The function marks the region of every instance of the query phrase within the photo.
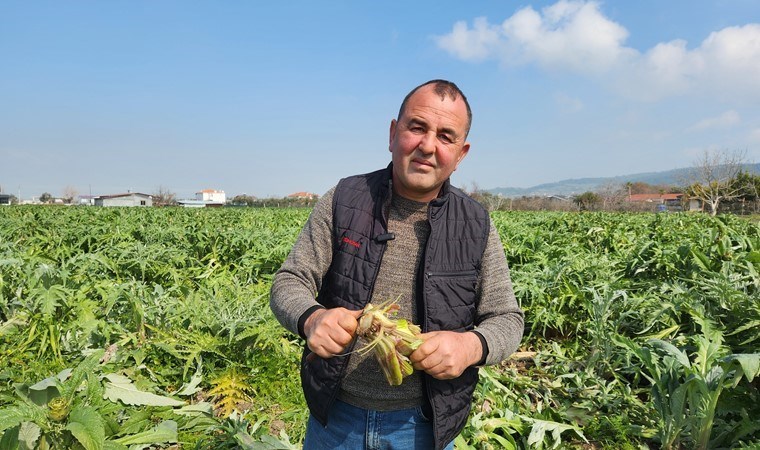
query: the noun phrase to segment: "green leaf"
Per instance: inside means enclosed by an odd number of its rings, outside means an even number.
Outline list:
[[[750,382],[756,377],[760,375],[760,356],[759,352],[754,354],[737,354],[729,355],[726,359],[727,362],[737,362],[740,366],[747,381]]]
[[[254,450],[289,450],[298,449],[298,447],[293,445],[288,442],[279,439],[270,435],[266,434],[261,436],[261,442],[259,443],[254,442],[251,448]],[[240,432],[235,436],[239,438],[241,434]]]
[[[65,369],[58,374],[47,378],[33,385],[28,387],[28,397],[36,404],[41,406],[46,404],[52,399],[61,395],[59,391],[58,386],[69,377],[72,372],[72,369]]]
[[[189,396],[194,394],[201,390],[199,386],[202,381],[202,376],[201,365],[199,362],[197,369],[195,373],[192,377],[189,383],[185,384],[180,389],[176,394],[180,396]]]
[[[522,415],[518,415],[521,419],[533,424],[528,439],[528,446],[531,448],[543,448],[543,444],[547,432],[551,432],[552,436],[553,444],[551,448],[558,448],[562,442],[561,439],[561,434],[566,431],[572,431],[585,441],[587,440],[581,430],[575,426],[552,421],[535,419]]]
[[[103,450],[105,439],[105,432],[103,420],[99,414],[94,408],[86,406],[76,406],[69,415],[67,428],[86,450]]]
[[[649,336],[649,337],[658,339],[662,339],[669,336],[677,331],[682,326],[678,324],[676,324],[659,332]]]
[[[120,401],[127,405],[156,406],[181,406],[186,404],[181,401],[147,392],[138,390],[129,378],[118,374],[109,374],[104,377],[109,380],[105,385],[104,398],[114,402]]]
[[[72,369],[64,369],[56,375],[45,379],[29,387],[29,389],[34,390],[44,390],[49,387],[53,387],[57,386],[58,382],[62,382],[66,380],[72,373]]]
[[[11,406],[0,411],[0,432],[17,426],[27,419],[21,407],[17,406]]]
[[[669,343],[659,339],[652,339],[647,341],[654,347],[662,350],[674,357],[676,361],[686,368],[690,368],[691,364],[686,354],[673,345]]]
[[[20,426],[16,424],[16,426],[6,430],[2,435],[2,438],[0,438],[0,449],[7,450],[19,450],[19,434]]]
[[[493,439],[499,443],[502,449],[507,450],[516,450],[517,448],[516,444],[513,437],[508,434],[506,438],[494,433],[489,434],[489,439]]]
[[[41,434],[41,429],[37,424],[30,422],[23,422],[19,430],[18,438],[20,450],[32,450],[36,448],[36,444]]]
[[[151,430],[138,433],[133,435],[120,438],[113,442],[124,445],[145,444],[172,443],[177,441],[177,422],[168,419],[167,421],[161,422],[158,426]]]
[[[707,271],[712,271],[710,261],[705,254],[698,250],[692,247],[691,252],[694,257],[694,261],[699,265],[702,270]]]
[[[213,405],[208,402],[200,402],[196,404],[187,405],[181,408],[171,411],[175,414],[191,416],[204,415],[209,416],[213,416]]]
[[[23,403],[15,405],[0,409],[0,432],[17,426],[24,422],[34,422],[38,423],[46,421],[46,416],[42,407],[27,403]]]
[[[61,395],[64,396],[69,403],[73,398],[76,392],[87,376],[95,372],[95,368],[98,367],[100,359],[104,353],[103,349],[94,352],[86,358],[72,371],[70,379],[61,386]]]

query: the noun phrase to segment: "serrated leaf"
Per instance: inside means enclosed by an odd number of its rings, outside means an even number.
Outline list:
[[[26,421],[35,421],[40,418],[31,410],[29,405],[25,404],[23,405],[14,405],[1,409],[0,410],[0,432],[17,426]]]
[[[665,341],[658,339],[652,339],[647,341],[654,347],[662,350],[674,357],[677,362],[681,365],[686,368],[690,368],[691,364],[686,354],[673,345]]]
[[[258,450],[291,450],[299,448],[291,444],[285,442],[271,435],[266,434],[261,437],[261,443],[254,443],[253,449]]]
[[[181,406],[186,403],[172,398],[138,390],[129,378],[118,374],[109,374],[105,376],[109,381],[105,383],[104,399],[105,398],[115,403],[119,401],[127,405],[154,406]]]
[[[542,423],[534,423],[531,429],[527,442],[529,447],[534,448],[543,448],[543,443],[546,430],[546,425]]]
[[[730,355],[727,359],[738,362],[741,367],[744,376],[750,383],[755,377],[760,375],[760,354],[756,353],[754,354],[736,354]]]
[[[198,415],[204,415],[213,416],[213,405],[208,402],[201,402],[199,403],[185,406],[181,408],[173,410],[173,413],[181,415],[193,416]]]
[[[177,442],[177,422],[170,420],[168,420],[161,423],[153,429],[135,434],[130,436],[126,436],[113,441],[122,445],[149,444],[170,443]]]
[[[97,350],[85,358],[72,372],[68,381],[60,386],[61,388],[61,395],[65,397],[70,403],[76,392],[87,377],[89,375],[95,372],[95,368],[99,366],[99,361],[105,351],[102,350]]]
[[[201,365],[199,364],[197,369],[195,373],[187,384],[183,385],[180,390],[175,394],[181,396],[189,396],[194,394],[200,391],[201,389],[199,386],[202,381]]]
[[[535,419],[522,415],[518,415],[522,420],[533,424],[528,439],[528,444],[530,448],[543,448],[543,443],[546,437],[546,432],[551,432],[553,441],[552,449],[558,448],[561,443],[561,434],[567,431],[572,431],[580,438],[587,442],[584,434],[578,427],[571,425],[547,420]]]
[[[36,424],[31,422],[23,422],[20,427],[18,436],[19,446],[19,450],[31,450],[35,448],[37,441],[41,435],[41,431],[40,427]]]
[[[105,439],[105,432],[103,420],[99,414],[94,408],[86,406],[78,406],[73,409],[69,415],[68,422],[66,427],[86,450],[103,450]]]

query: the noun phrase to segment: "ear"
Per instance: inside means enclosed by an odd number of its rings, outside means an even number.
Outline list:
[[[457,157],[457,161],[456,165],[458,168],[458,166],[468,153],[470,148],[470,144],[469,142],[465,142],[461,149],[459,154]]]
[[[391,124],[390,122],[389,137],[389,151],[392,151],[391,147],[393,142],[395,138],[397,123],[396,119],[392,119]]]

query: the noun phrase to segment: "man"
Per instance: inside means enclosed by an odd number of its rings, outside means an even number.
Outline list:
[[[412,90],[403,101],[397,119],[391,121],[389,147],[393,159],[387,169],[343,179],[320,199],[273,283],[270,304],[283,326],[307,339],[301,367],[302,386],[311,413],[304,444],[305,449],[430,449],[453,448],[453,440],[466,423],[477,378],[477,366],[501,362],[517,348],[523,331],[523,315],[513,294],[503,247],[485,209],[449,183],[449,178],[471,148],[466,140],[471,124],[471,111],[466,98],[454,83],[435,79]],[[399,386],[390,386],[373,356],[354,353],[357,321],[367,302],[376,304],[400,297],[399,316],[422,326],[424,343],[409,356],[416,371]]]

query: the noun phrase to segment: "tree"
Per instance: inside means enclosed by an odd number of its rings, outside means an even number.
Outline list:
[[[627,189],[622,185],[610,182],[603,185],[597,190],[597,193],[602,202],[602,210],[610,210],[619,208],[621,204],[623,204],[628,196]]]
[[[240,194],[232,198],[231,203],[234,205],[238,205],[253,206],[256,202],[256,198],[252,196],[244,194]]]
[[[734,181],[742,170],[746,154],[745,150],[730,151],[726,150],[712,152],[705,150],[695,163],[694,167],[690,170],[687,182],[687,193],[690,197],[698,199],[709,206],[711,215],[715,217],[721,202],[737,198],[741,193],[741,189]]]
[[[163,186],[159,186],[155,192],[151,194],[153,206],[177,206],[176,194]]]
[[[756,213],[760,212],[760,175],[755,174],[742,170],[737,176],[734,181],[734,183],[739,190],[739,194],[737,199],[740,203],[741,207],[740,211],[742,214],[751,212]]]
[[[40,195],[39,200],[42,203],[50,203],[53,199],[52,195],[50,193],[46,192],[45,192]]]
[[[588,191],[574,197],[574,202],[578,205],[580,210],[584,211],[591,210],[595,210],[602,201],[602,198],[597,194],[593,192]]]
[[[756,175],[743,170],[741,170],[733,182],[740,191],[739,197],[745,200],[754,201],[760,199],[760,175]]]
[[[78,194],[78,191],[73,187],[69,185],[70,186],[66,186],[63,190],[62,198],[64,202],[64,203],[68,203],[70,204]]]

